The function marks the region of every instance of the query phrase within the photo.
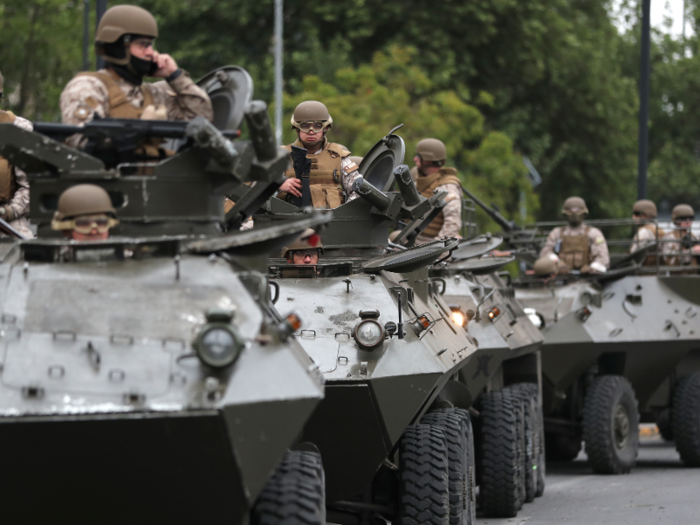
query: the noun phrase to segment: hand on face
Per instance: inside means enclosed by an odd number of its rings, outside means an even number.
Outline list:
[[[159,78],[166,78],[175,72],[178,68],[176,61],[168,54],[160,53],[154,50],[153,53],[154,54],[153,61],[157,63],[158,67],[156,71],[153,76]]]

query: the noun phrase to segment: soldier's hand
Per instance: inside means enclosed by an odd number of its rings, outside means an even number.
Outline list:
[[[301,197],[302,195],[301,190],[302,184],[300,179],[294,178],[287,178],[285,182],[281,186],[279,189],[280,192],[286,192],[296,197]]]
[[[170,55],[154,51],[154,56],[153,60],[157,63],[158,69],[153,75],[154,77],[161,78],[167,78],[178,69],[177,63]]]
[[[695,255],[700,255],[700,245],[696,245],[692,247],[692,253]]]

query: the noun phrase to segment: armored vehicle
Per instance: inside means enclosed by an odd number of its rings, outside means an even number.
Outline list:
[[[317,368],[290,335],[301,323],[296,315],[281,317],[270,304],[267,276],[254,268],[308,227],[320,228],[327,218],[316,213],[248,232],[220,233],[224,220],[224,195],[232,183],[256,183],[241,211],[242,215],[282,182],[288,154],[276,147],[263,102],[244,103],[250,141],[229,142],[212,124],[200,119],[187,123],[124,121],[129,134],[111,121],[97,122],[83,133],[95,145],[94,155],[73,149],[40,134],[0,124],[0,153],[28,173],[32,187],[31,220],[39,226],[39,240],[2,243],[0,313],[0,439],[4,447],[3,519],[9,523],[32,523],[60,519],[73,522],[146,523],[214,520],[231,523],[324,523],[322,468],[317,453],[305,447],[289,452],[323,393],[323,380]],[[121,222],[107,241],[79,242],[45,236],[60,193],[77,182],[90,182],[108,190]],[[178,138],[186,142],[177,154],[159,162],[120,162],[111,147],[142,136]],[[242,73],[235,67],[213,73],[215,106],[227,97],[232,115],[241,103],[227,84],[236,84]]]
[[[480,417],[474,418],[476,437],[477,481],[479,485],[481,509],[486,516],[514,517],[522,504],[543,495],[545,480],[544,433],[541,398],[541,361],[539,349],[543,336],[516,299],[509,273],[498,270],[513,261],[513,257],[479,257],[490,252],[501,244],[502,238],[486,234],[461,243],[450,262],[432,270],[430,275],[442,282],[442,297],[477,342],[478,350],[471,360],[459,371],[458,379],[468,390]]]
[[[354,184],[359,197],[333,210],[333,219],[321,236],[325,254],[317,266],[293,266],[280,259],[272,261],[271,271],[280,286],[280,302],[292,304],[308,322],[298,335],[306,351],[318,363],[326,381],[326,397],[307,424],[301,438],[319,447],[325,466],[328,521],[341,524],[367,523],[375,519],[412,523],[474,523],[476,490],[474,440],[469,411],[478,393],[460,381],[462,369],[470,378],[478,373],[476,340],[455,319],[444,297],[444,280],[429,276],[429,268],[437,266],[458,243],[450,238],[384,255],[390,226],[401,218],[405,225],[396,242],[417,237],[444,205],[444,193],[426,199],[418,194],[407,167],[402,165],[404,142],[392,131],[365,156],[359,170],[365,176]],[[295,206],[272,198],[265,213],[254,217],[258,224],[300,213]],[[523,473],[521,462],[513,479]],[[514,403],[509,392],[506,404]]]
[[[696,415],[700,406],[700,374],[696,374],[699,325],[697,313],[700,296],[697,277],[681,267],[666,266],[653,253],[658,247],[653,244],[628,255],[630,241],[619,238],[637,224],[630,220],[592,220],[585,223],[613,232],[608,237],[613,263],[606,273],[582,275],[575,272],[541,278],[525,274],[516,283],[516,296],[523,305],[537,311],[544,337],[542,348],[543,398],[547,457],[553,460],[569,460],[577,457],[584,441],[589,462],[595,473],[628,473],[636,461],[640,422],[656,422],[669,438],[677,428],[676,443],[683,460],[693,466],[700,463],[700,418]],[[553,228],[558,223],[548,223],[518,230],[475,199],[507,229],[511,249],[527,263],[534,261],[543,242],[541,227]]]

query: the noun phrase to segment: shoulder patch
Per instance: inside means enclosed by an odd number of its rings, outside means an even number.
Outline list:
[[[358,166],[353,162],[351,161],[350,163],[346,165],[343,169],[346,173],[351,173],[354,171],[358,170]]]
[[[602,237],[597,237],[595,240],[595,244],[600,245],[605,243],[605,239]]]

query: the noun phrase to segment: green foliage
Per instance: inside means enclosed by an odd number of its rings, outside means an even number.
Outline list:
[[[528,199],[529,218],[533,219],[539,202],[525,175],[526,170],[521,157],[515,154],[511,139],[505,134],[487,129],[482,113],[475,106],[468,104],[456,91],[440,89],[431,78],[415,65],[416,49],[392,46],[386,53],[376,53],[369,65],[338,70],[332,82],[323,82],[318,76],[308,76],[303,79],[301,93],[285,96],[284,107],[287,122],[297,104],[305,100],[321,100],[328,106],[335,121],[328,139],[343,144],[357,155],[364,155],[381,137],[398,124],[407,124],[398,132],[406,142],[406,163],[411,166],[417,142],[426,137],[438,138],[445,142],[448,153],[448,164],[456,166],[466,187],[475,191],[487,202],[497,203],[509,218],[518,219],[520,191],[524,191]],[[288,144],[296,139],[295,131],[288,129],[285,133],[285,140]],[[480,97],[488,100],[488,95],[484,93]]]

